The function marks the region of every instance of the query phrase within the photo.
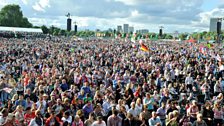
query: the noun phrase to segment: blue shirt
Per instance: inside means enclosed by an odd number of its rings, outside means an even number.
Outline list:
[[[19,101],[21,100],[17,100],[15,103],[16,106],[20,105],[23,106],[24,109],[26,109],[27,104],[25,100]]]
[[[87,103],[83,108],[84,116],[87,117],[89,116],[89,113],[93,112],[93,106],[92,105],[88,106]]]
[[[85,96],[88,92],[91,96],[91,91],[89,87],[84,86],[80,89],[83,90],[84,90],[84,91]]]
[[[68,85],[66,84],[61,84],[60,87],[61,88],[63,92],[69,89]]]
[[[154,108],[153,102],[154,103],[155,102],[154,98],[149,98],[151,99],[145,98],[144,97],[143,102],[144,104],[148,104],[147,105],[148,110],[153,110]],[[149,104],[149,102],[150,102],[150,103]]]

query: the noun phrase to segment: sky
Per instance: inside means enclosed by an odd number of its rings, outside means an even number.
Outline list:
[[[176,31],[181,32],[196,32],[207,31],[209,30],[210,18],[215,17],[224,17],[224,0],[0,0],[0,8],[8,4],[16,4],[20,5],[22,11],[25,17],[27,17],[30,22],[37,26],[45,25],[50,26],[54,25],[61,28],[66,29],[66,21],[67,17],[65,15],[69,12],[71,16],[73,22],[77,22],[78,30],[82,30],[86,29],[93,30],[97,29],[106,30],[110,28],[114,29],[118,25],[122,25],[127,23],[135,28],[135,30],[140,29],[147,29],[151,32],[159,32],[159,27],[162,26],[164,27],[163,31],[168,33],[172,33]]]

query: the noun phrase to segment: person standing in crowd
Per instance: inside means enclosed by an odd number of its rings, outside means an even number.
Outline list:
[[[51,111],[50,116],[51,117],[47,118],[45,125],[46,126],[59,126],[61,123],[60,119],[57,117],[55,111]]]
[[[91,102],[93,101],[89,101],[83,106],[83,110],[85,118],[88,118],[89,113],[93,112],[93,106]]]
[[[155,41],[146,40],[143,42],[150,50],[148,53],[138,48],[137,42],[132,48],[133,43],[127,40],[124,43],[122,39],[106,39],[102,40],[95,38],[91,38],[87,40],[77,40],[71,42],[71,38],[67,37],[60,37],[52,36],[51,40],[35,38],[30,38],[29,41],[17,38],[4,39],[0,37],[0,113],[0,124],[9,123],[9,125],[29,125],[33,126],[46,125],[82,125],[90,126],[91,125],[98,126],[112,125],[116,122],[117,125],[127,126],[142,126],[149,125],[149,119],[151,123],[158,122],[152,125],[176,125],[180,122],[180,126],[190,125],[191,124],[200,125],[204,122],[208,125],[223,125],[223,91],[224,87],[223,68],[223,52],[221,46],[215,43],[213,47],[208,48],[202,43],[188,44],[190,43],[172,41],[166,42],[161,40]],[[203,45],[206,49],[207,53],[203,54],[199,51]],[[198,113],[202,113],[202,119],[199,117]],[[153,110],[157,113],[152,115]]]
[[[194,121],[193,126],[207,126],[206,122],[203,120],[202,114],[198,113],[197,115],[197,119],[198,120]]]
[[[166,104],[164,103],[162,103],[160,108],[158,108],[156,114],[160,120],[161,121],[161,125],[164,126],[165,126],[166,112],[167,111],[166,108]]]
[[[188,111],[189,113],[191,123],[193,124],[194,122],[197,118],[197,114],[199,113],[199,109],[197,105],[197,103],[194,99],[192,102],[192,104],[189,109]]]
[[[135,117],[134,119],[134,117],[131,113],[127,113],[126,118],[127,119],[124,119],[122,126],[139,126],[140,125],[137,120]]]
[[[185,84],[186,84],[188,90],[191,91],[192,91],[193,81],[194,83],[193,77],[192,79],[191,74],[188,74],[188,75],[185,80]]]
[[[35,118],[30,121],[29,126],[44,126],[44,121],[42,117],[40,116],[42,116],[40,110],[37,110],[35,113]]]
[[[89,117],[86,121],[85,119],[84,126],[91,126],[94,121],[94,115],[95,114],[91,113],[90,112]]]
[[[152,117],[148,120],[149,126],[162,126],[162,122],[161,122],[159,117],[158,119],[156,112],[152,112]]]
[[[118,111],[116,110],[112,110],[112,115],[108,117],[107,122],[107,126],[122,126],[122,120],[118,115]]]
[[[210,102],[206,102],[205,105],[202,106],[202,115],[203,119],[206,123],[208,126],[212,126],[213,124],[214,113],[212,109],[211,103]]]
[[[8,114],[9,114],[7,109],[5,108],[4,107],[1,111],[0,120],[0,125],[4,125],[6,122],[6,121]]]
[[[92,126],[106,126],[106,125],[105,121],[103,121],[101,116],[98,116],[96,122],[95,120],[92,124]]]
[[[213,125],[217,126],[218,125],[222,125],[223,123],[223,117],[224,113],[222,108],[219,102],[215,102],[213,109],[214,115],[214,121]]]

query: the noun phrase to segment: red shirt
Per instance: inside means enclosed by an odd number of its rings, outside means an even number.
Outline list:
[[[30,113],[28,115],[28,113],[24,115],[24,120],[26,124],[29,124],[31,120],[31,119],[35,118],[35,112]]]

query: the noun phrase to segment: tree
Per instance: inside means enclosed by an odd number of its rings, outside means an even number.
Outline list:
[[[179,35],[179,37],[181,40],[185,40],[186,39],[188,35],[184,33],[183,33]]]
[[[165,39],[173,39],[173,36],[169,34],[166,34]]]
[[[61,29],[60,28],[59,35],[65,36],[66,32],[65,30]]]
[[[32,27],[32,25],[25,16],[24,18],[23,15],[23,14],[21,10],[20,11],[20,7],[19,5],[11,4],[12,5],[7,5],[2,8],[0,12],[0,24],[1,26],[16,27],[28,27],[28,28]]]
[[[44,34],[48,34],[49,33],[49,29],[44,25],[42,26],[41,27],[41,28]]]

